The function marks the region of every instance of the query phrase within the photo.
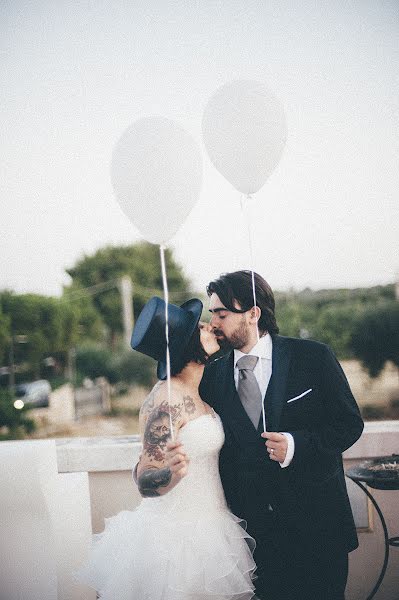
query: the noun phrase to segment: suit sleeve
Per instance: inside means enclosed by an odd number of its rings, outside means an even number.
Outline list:
[[[291,464],[297,466],[305,463],[314,465],[317,471],[317,466],[340,454],[355,443],[362,433],[364,425],[356,402],[351,391],[345,375],[338,361],[328,346],[324,346],[320,367],[320,400],[323,404],[323,418],[320,425],[311,427],[307,430],[291,431],[294,438],[295,446],[295,453]]]

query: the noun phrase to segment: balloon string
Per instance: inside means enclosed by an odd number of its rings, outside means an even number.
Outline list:
[[[252,233],[251,223],[248,210],[249,202],[253,197],[249,194],[241,196],[241,209],[246,221],[247,227],[250,256],[251,277],[252,283],[253,304],[255,311],[257,306],[256,295],[255,283],[254,260]],[[262,412],[263,428],[264,432],[266,432],[266,426],[265,409],[264,405],[263,398],[261,398],[261,408]],[[256,328],[257,341],[258,343],[260,338],[259,333],[259,329],[257,325]],[[258,360],[257,367],[259,370],[261,367],[261,362],[262,361]]]
[[[164,293],[165,307],[165,326],[166,348],[166,361],[167,383],[167,391],[169,411],[169,418],[171,435],[171,439],[174,440],[174,432],[172,420],[171,397],[171,371],[170,362],[169,339],[169,333],[168,310],[169,298],[167,280],[166,272],[165,255],[166,246],[160,244],[160,252],[162,275],[163,289]]]

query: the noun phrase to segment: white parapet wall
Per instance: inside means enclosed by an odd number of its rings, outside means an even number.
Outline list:
[[[141,446],[138,436],[127,436],[123,437],[70,439],[57,440],[58,472],[69,472],[84,471],[89,473],[89,481],[93,532],[100,532],[104,526],[104,518],[111,516],[124,509],[133,510],[141,500],[135,484],[132,479],[132,470],[139,457]],[[384,546],[382,527],[376,514],[365,494],[348,479],[348,489],[354,511],[359,533],[359,548],[350,554],[350,573],[347,591],[347,600],[364,600],[374,586],[383,562]],[[367,422],[364,432],[360,440],[344,454],[344,465],[346,469],[366,459],[393,454],[399,454],[399,421]],[[388,491],[370,490],[379,504],[386,520],[390,537],[399,535],[399,491]],[[399,597],[399,548],[391,548],[390,558],[386,575],[379,591],[375,597],[376,600],[394,600]]]
[[[0,496],[0,521],[1,525],[0,550],[0,600],[94,600],[96,596],[94,591],[85,586],[76,584],[73,574],[87,557],[92,532],[90,508],[91,504],[87,472],[62,473],[58,471],[56,448],[54,440],[37,440],[21,442],[1,442],[0,447],[0,479],[3,487]]]
[[[57,487],[61,498],[66,499],[58,510],[60,522],[59,527],[53,527],[57,548],[58,600],[89,600],[95,597],[91,591],[74,586],[71,572],[83,562],[89,547],[90,530],[95,533],[102,531],[105,518],[127,509],[133,511],[140,501],[138,490],[132,479],[132,470],[140,455],[141,445],[138,436],[103,438],[71,438],[55,440],[57,470],[60,478]],[[378,517],[364,493],[348,479],[348,488],[358,528],[360,545],[350,556],[350,571],[347,592],[347,600],[364,600],[368,596],[376,581],[382,565],[384,553],[384,541],[382,529]],[[344,454],[345,469],[364,460],[399,453],[399,421],[366,422],[365,430],[360,440]],[[381,508],[387,524],[390,537],[399,536],[399,491],[382,491],[370,489]],[[399,548],[392,547],[386,576],[374,600],[395,600],[399,598]],[[8,442],[8,451],[13,447],[17,455],[29,442]],[[24,542],[28,554],[30,541],[26,536]],[[85,524],[92,519],[88,530]],[[3,464],[3,470],[7,472],[7,464]],[[3,451],[5,461],[8,453]],[[68,552],[63,557],[62,549]],[[32,538],[32,549],[36,542]]]

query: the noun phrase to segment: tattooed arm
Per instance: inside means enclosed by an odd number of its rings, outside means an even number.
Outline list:
[[[144,497],[151,497],[163,495],[172,489],[186,474],[188,460],[181,446],[179,465],[168,463],[165,456],[167,444],[171,439],[170,423],[171,419],[175,435],[184,422],[182,417],[184,405],[182,400],[174,398],[169,405],[165,396],[165,391],[156,386],[144,403],[140,413],[140,425],[143,447],[142,453],[137,468],[137,483],[140,493]]]

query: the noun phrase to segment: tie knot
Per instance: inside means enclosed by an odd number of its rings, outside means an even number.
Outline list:
[[[248,370],[253,371],[258,361],[258,356],[246,355],[242,357],[237,361],[237,367],[240,371],[243,370]]]

